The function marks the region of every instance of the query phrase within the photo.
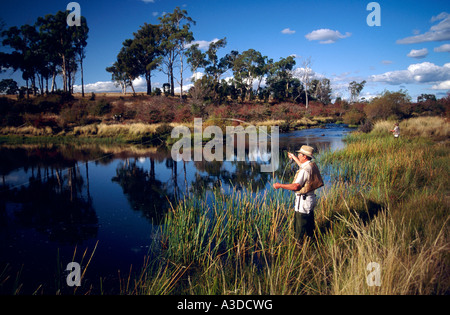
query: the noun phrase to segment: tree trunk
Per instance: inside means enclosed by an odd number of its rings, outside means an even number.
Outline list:
[[[63,91],[66,92],[67,92],[67,66],[66,61],[65,54],[61,54],[62,60],[62,66],[63,84]],[[61,44],[63,44],[63,40],[61,38]]]
[[[151,83],[151,71],[147,71],[145,75],[146,80],[147,84],[147,95],[151,95],[152,88]]]
[[[84,83],[83,68],[83,58],[80,58],[81,75],[82,93],[82,95],[83,99],[85,95],[84,88]]]
[[[130,85],[132,89],[133,93],[133,97],[134,96],[136,95],[135,91],[131,78],[130,79]]]
[[[174,79],[173,70],[173,66],[171,66],[170,69],[170,76],[171,92],[171,96],[174,96],[175,95],[174,90]]]
[[[26,82],[26,94],[28,100],[29,98],[29,85],[28,81],[29,81],[27,77]]]
[[[305,85],[305,89],[306,103],[306,109],[308,109],[309,108],[308,99],[307,85]]]
[[[54,71],[52,75],[52,80],[51,89],[51,93],[53,93],[55,89],[56,72],[57,71]]]
[[[183,54],[180,54],[180,67],[181,65],[180,70],[180,100],[182,100],[183,96]]]

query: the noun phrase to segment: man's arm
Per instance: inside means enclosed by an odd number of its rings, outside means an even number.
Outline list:
[[[286,184],[274,183],[273,185],[274,189],[278,189],[280,188],[293,191],[297,191],[301,189],[301,185],[299,184],[294,183],[292,184]]]
[[[300,190],[302,188],[306,181],[306,174],[304,171],[300,171],[294,180],[295,181],[291,184],[286,184],[274,183],[273,185],[274,189],[277,189],[282,188],[287,190],[296,191]]]
[[[289,152],[288,155],[289,159],[290,159],[294,160],[299,167],[301,167],[301,163],[297,157],[298,156],[296,156],[293,154]]]

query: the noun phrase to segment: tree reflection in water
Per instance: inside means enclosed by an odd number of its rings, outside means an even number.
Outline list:
[[[294,151],[304,144],[313,145],[319,152],[342,145],[342,127],[328,130],[308,131],[312,136],[300,137],[304,133],[296,132],[280,137],[280,165],[275,173],[261,173],[261,161],[251,162],[246,151],[246,161],[176,162],[172,160],[170,150],[158,148],[138,147],[111,147],[96,145],[83,145],[43,146],[31,145],[19,147],[0,147],[0,265],[0,269],[6,264],[19,266],[28,262],[23,260],[33,256],[33,265],[28,268],[40,270],[42,266],[55,261],[55,252],[61,245],[78,246],[99,240],[99,247],[92,265],[92,270],[98,264],[98,270],[104,270],[109,263],[109,270],[118,270],[119,263],[124,268],[141,263],[145,250],[131,254],[131,248],[139,249],[151,244],[153,236],[157,234],[170,208],[186,195],[190,198],[201,199],[214,189],[221,189],[225,194],[229,188],[238,189],[249,188],[256,193],[269,189],[274,177],[286,182],[292,179],[297,167],[287,159],[287,150]],[[118,188],[123,194],[109,194]],[[54,265],[48,267],[50,273],[54,272]],[[22,181],[13,178],[22,176]],[[328,136],[332,131],[336,135]],[[321,133],[328,133],[322,138]]]
[[[91,196],[84,196],[82,192],[85,185],[84,179],[80,172],[78,162],[64,159],[55,151],[42,148],[29,155],[27,150],[1,151],[2,166],[0,171],[3,178],[3,184],[0,189],[0,205],[4,209],[0,225],[9,226],[11,222],[15,227],[26,228],[31,228],[47,236],[49,240],[56,241],[61,244],[78,244],[86,240],[96,237],[98,230],[98,219],[92,204]],[[27,184],[13,187],[5,183],[4,176],[13,170],[19,165],[26,170],[31,168],[31,174]],[[5,209],[7,204],[14,205],[14,211],[8,214]],[[88,179],[88,170],[86,166],[86,178]],[[13,163],[3,163],[6,159]]]
[[[156,179],[154,164],[154,160],[150,158],[151,167],[149,172],[142,167],[138,166],[135,158],[133,162],[128,159],[120,163],[116,170],[116,176],[112,178],[112,181],[117,183],[122,187],[123,191],[133,210],[141,211],[144,217],[150,221],[153,225],[160,225],[170,206],[170,202],[174,203],[175,194],[169,190],[169,183],[164,183]]]

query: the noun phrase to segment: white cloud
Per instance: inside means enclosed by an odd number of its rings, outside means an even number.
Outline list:
[[[436,90],[450,90],[450,80],[445,81],[441,82],[440,83],[431,87],[431,89]]]
[[[194,41],[186,45],[186,48],[188,48],[192,46],[193,45],[198,44],[199,46],[198,48],[202,50],[206,50],[208,49],[210,44],[219,41],[219,39],[217,38],[214,39],[210,41],[201,40],[195,41]]]
[[[112,81],[98,81],[100,82],[86,84],[84,85],[84,89],[86,93],[95,92],[95,93],[102,92],[119,92],[121,91],[120,87],[116,87]],[[74,92],[78,93],[81,92],[81,85],[74,85]]]
[[[407,56],[413,58],[420,59],[425,58],[428,54],[428,49],[426,48],[422,48],[424,49],[416,50],[412,49],[408,54]]]
[[[370,76],[370,80],[374,82],[380,82],[395,85],[413,83],[434,83],[439,84],[443,81],[450,80],[450,63],[444,64],[443,66],[439,66],[429,62],[422,62],[424,63],[413,64],[408,67],[407,70],[402,70],[387,72],[382,74]]]
[[[144,87],[146,88],[147,84],[145,78],[141,77],[136,78],[138,79],[133,80],[133,86],[136,90],[137,89]]]
[[[189,91],[193,86],[194,88],[194,84],[186,84],[188,85],[183,85],[183,92],[185,93],[189,92]],[[181,89],[181,88],[182,87],[178,86],[174,88],[174,92],[176,93],[180,93]]]
[[[447,12],[443,12],[437,16],[431,18],[431,22],[441,21],[437,24],[432,26],[428,32],[421,34],[397,40],[397,44],[412,44],[425,42],[440,41],[450,40],[450,16]]]
[[[98,93],[117,92],[121,92],[121,86],[116,86],[114,82],[110,81],[98,81],[98,82],[86,84],[84,86],[85,93],[92,93],[90,92]],[[133,81],[133,86],[136,92],[146,91],[146,81],[143,77],[139,77]],[[81,93],[81,85],[74,85],[74,93]],[[127,91],[131,91],[131,87],[127,87]],[[152,86],[156,87],[158,84],[153,83]]]
[[[440,46],[435,48],[434,49],[435,52],[450,52],[450,44],[444,44]]]
[[[156,1],[154,0],[141,0],[142,2],[147,3],[153,3]]]
[[[194,81],[201,79],[204,75],[204,73],[200,72],[195,72],[190,78],[189,80],[192,82],[196,82]]]
[[[319,40],[321,44],[328,44],[335,43],[337,40],[345,38],[351,36],[351,33],[347,32],[344,35],[339,32],[340,31],[328,29],[319,29],[313,31],[305,36],[308,40],[312,41],[313,40]]]
[[[294,30],[289,29],[291,28],[286,28],[282,30],[281,33],[284,34],[291,35],[296,33],[296,31]]]
[[[303,78],[305,74],[309,74],[309,78],[312,79],[314,78],[319,79],[323,77],[323,75],[317,73],[313,70],[311,69],[306,69],[302,67],[300,69],[300,67],[294,69],[292,74],[294,78],[302,79]]]
[[[393,63],[393,61],[387,60],[382,60],[381,63],[385,65],[388,65]]]

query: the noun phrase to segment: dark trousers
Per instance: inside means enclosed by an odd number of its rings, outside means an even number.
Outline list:
[[[308,236],[313,238],[315,226],[314,219],[314,211],[309,214],[303,214],[299,212],[295,211],[294,222],[294,232],[295,238],[299,241],[301,241],[306,234]]]

